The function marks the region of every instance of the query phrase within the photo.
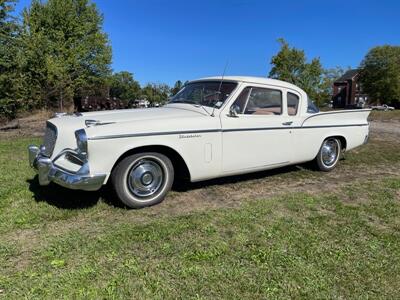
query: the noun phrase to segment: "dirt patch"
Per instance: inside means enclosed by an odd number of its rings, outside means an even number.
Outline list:
[[[396,109],[398,110],[388,111],[377,111],[375,110],[371,111],[370,115],[369,115],[368,119],[372,121],[383,121],[400,122],[400,110]]]
[[[23,116],[8,123],[1,125],[0,138],[7,138],[20,137],[27,136],[25,137],[31,136],[38,137],[43,136],[45,128],[45,122],[55,113],[48,111],[37,111],[27,115]]]
[[[385,121],[385,122],[376,121],[372,121],[371,123],[370,121],[370,127],[372,134],[376,137],[378,137],[380,133],[386,133],[391,134],[396,136],[400,136],[400,122],[389,122]]]
[[[296,193],[302,193],[317,194],[335,192],[339,191],[343,187],[362,182],[369,181],[379,180],[385,177],[400,176],[399,168],[400,164],[371,169],[342,167],[331,173],[321,173],[317,176],[308,178],[285,178],[278,174],[259,173],[260,179],[251,178],[242,180],[239,184],[234,182],[230,183],[217,182],[205,183],[185,192],[175,193],[167,198],[162,204],[151,208],[152,212],[158,213],[178,214],[201,210],[205,210],[222,207],[235,207],[246,201],[269,198],[295,192]],[[296,173],[296,169],[287,171]],[[349,178],[353,178],[349,183]]]

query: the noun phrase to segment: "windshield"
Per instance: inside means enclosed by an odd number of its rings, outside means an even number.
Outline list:
[[[231,82],[227,82],[215,81],[203,81],[197,82],[190,83],[184,86],[176,95],[172,97],[168,103],[187,103],[196,105],[200,105],[219,108],[221,107],[226,100],[236,87],[238,83]]]

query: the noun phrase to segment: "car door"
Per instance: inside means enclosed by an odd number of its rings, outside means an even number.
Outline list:
[[[224,174],[237,173],[248,170],[266,169],[270,167],[288,164],[291,159],[291,135],[290,130],[292,122],[288,121],[286,102],[286,90],[275,87],[261,86],[247,86],[242,90],[237,98],[230,107],[235,113],[221,114],[223,147],[222,164],[222,170]]]

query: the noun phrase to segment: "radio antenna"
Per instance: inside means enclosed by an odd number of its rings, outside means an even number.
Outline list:
[[[225,74],[228,64],[229,61],[227,60],[225,65],[221,79],[219,86],[218,93],[217,91],[218,99],[219,100],[220,100],[220,98],[221,90]],[[215,116],[214,113],[216,106],[216,104],[220,102],[220,101],[218,101],[214,104],[212,112],[210,116],[214,117]]]

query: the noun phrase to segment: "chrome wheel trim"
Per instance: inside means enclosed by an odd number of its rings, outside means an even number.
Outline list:
[[[321,148],[321,160],[323,164],[327,167],[332,167],[336,162],[337,161],[340,149],[340,145],[336,139],[327,139],[323,144]]]
[[[127,184],[129,192],[139,200],[147,201],[149,196],[150,197],[157,193],[161,189],[165,182],[165,174],[163,169],[160,163],[156,160],[148,158],[142,158],[136,162],[130,170],[127,177]]]

